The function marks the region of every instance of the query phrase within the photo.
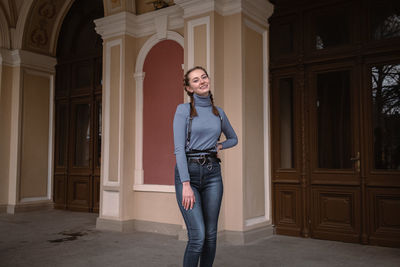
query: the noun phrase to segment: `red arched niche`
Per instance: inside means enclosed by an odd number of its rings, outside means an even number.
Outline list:
[[[169,40],[164,40],[155,45],[149,52],[145,59],[144,66],[145,77],[143,87],[143,158],[144,180],[144,184],[153,184],[170,185],[174,184],[174,170],[175,162],[173,138],[173,119],[176,108],[178,104],[183,102],[183,87],[182,83],[183,75],[182,65],[184,60],[183,49],[177,42]]]

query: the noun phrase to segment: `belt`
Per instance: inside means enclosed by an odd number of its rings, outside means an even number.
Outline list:
[[[203,165],[207,163],[217,162],[221,162],[221,160],[217,157],[214,155],[199,155],[195,156],[188,156],[187,158],[188,162],[192,162],[197,163],[201,165]]]

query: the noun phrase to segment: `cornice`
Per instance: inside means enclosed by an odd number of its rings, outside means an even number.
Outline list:
[[[51,73],[55,73],[55,66],[57,62],[56,58],[40,54],[39,54],[24,50],[15,50],[1,49],[0,52],[2,60],[2,64],[13,67],[24,67],[40,71],[43,71]]]
[[[175,5],[170,7],[152,12],[138,15],[128,12],[122,12],[99,19],[95,20],[96,28],[97,33],[101,35],[104,40],[112,37],[124,35],[129,35],[136,38],[150,35],[157,32],[156,23],[156,19],[162,16],[167,16],[167,29],[169,30],[182,28],[184,27],[183,14],[183,10],[179,6]]]
[[[197,16],[211,11],[214,11],[218,13],[223,16],[233,15],[241,12],[245,14],[253,19],[262,25],[268,25],[268,18],[272,15],[273,11],[273,5],[267,0],[175,0],[176,5],[180,6],[183,10],[183,17],[186,18]]]

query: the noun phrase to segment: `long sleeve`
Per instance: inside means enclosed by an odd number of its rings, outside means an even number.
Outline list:
[[[230,123],[228,118],[225,113],[221,108],[218,108],[220,114],[222,118],[222,131],[224,134],[226,138],[227,139],[219,144],[222,144],[222,149],[225,149],[230,148],[234,146],[238,143],[238,139],[236,134]]]
[[[189,105],[181,104],[177,107],[173,122],[174,142],[174,151],[176,158],[177,166],[181,181],[182,182],[189,181],[190,179],[187,162],[185,149],[187,125],[189,110]]]

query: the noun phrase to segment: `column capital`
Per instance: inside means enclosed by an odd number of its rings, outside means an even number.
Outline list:
[[[17,50],[0,49],[0,56],[2,59],[2,64],[14,67],[20,66],[29,68],[40,71],[45,71],[51,73],[55,73],[55,66],[57,63],[57,59],[53,57],[32,52],[25,50],[15,49]]]

